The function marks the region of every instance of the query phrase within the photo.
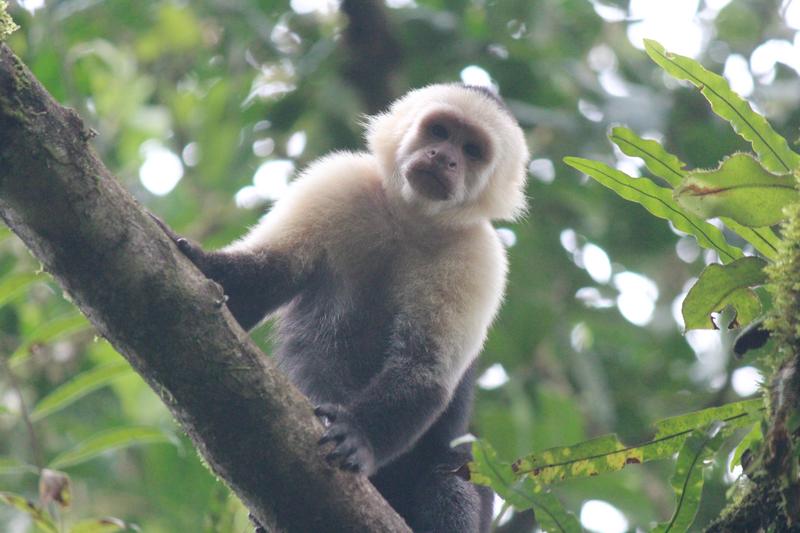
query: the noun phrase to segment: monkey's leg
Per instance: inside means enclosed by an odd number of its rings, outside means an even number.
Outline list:
[[[416,533],[489,533],[492,515],[493,492],[487,487],[476,486],[453,472],[443,472],[434,470],[423,478],[416,489],[414,510],[409,519],[409,524]]]

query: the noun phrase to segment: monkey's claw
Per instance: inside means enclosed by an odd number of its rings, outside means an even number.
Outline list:
[[[374,454],[368,441],[350,412],[341,405],[333,404],[324,404],[317,407],[314,412],[316,416],[322,419],[327,429],[319,441],[320,446],[333,443],[332,449],[325,457],[326,461],[333,466],[337,466],[342,470],[370,475],[374,470]]]
[[[157,224],[162,230],[175,244],[183,255],[193,262],[201,271],[205,272],[205,268],[204,259],[205,255],[201,247],[193,243],[189,240],[177,234],[164,222],[160,218],[153,214],[148,212],[148,214]]]
[[[266,529],[262,526],[261,525],[252,513],[248,513],[248,517],[255,529],[254,528],[254,533],[268,533]]]

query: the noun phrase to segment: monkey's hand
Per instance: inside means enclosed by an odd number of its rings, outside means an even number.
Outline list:
[[[252,513],[248,513],[248,517],[254,527],[254,533],[268,533],[266,529],[261,525]]]
[[[324,457],[328,463],[347,471],[369,475],[375,471],[375,457],[372,447],[350,411],[338,404],[323,404],[315,408],[314,412],[325,424],[326,430],[319,442],[320,446],[334,442],[333,450]]]
[[[205,253],[200,246],[177,234],[164,222],[158,217],[153,214],[148,212],[150,216],[162,230],[175,244],[181,252],[205,274],[208,275],[208,267]]]

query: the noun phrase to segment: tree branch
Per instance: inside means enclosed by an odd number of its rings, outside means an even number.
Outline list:
[[[340,8],[349,20],[344,33],[345,43],[349,52],[349,58],[344,67],[344,75],[356,88],[365,104],[367,110],[371,115],[380,111],[395,97],[391,89],[391,74],[401,62],[401,48],[391,29],[383,3],[372,0],[344,0]]]
[[[6,45],[0,45],[0,217],[26,244],[97,328],[148,382],[175,415],[215,473],[222,477],[267,528],[297,531],[409,531],[405,524],[366,479],[330,468],[323,462],[317,443],[321,430],[309,403],[259,350],[238,326],[223,303],[222,288],[204,277],[182,256],[140,206],[113,178],[86,142],[92,135],[73,111],[58,105]]]

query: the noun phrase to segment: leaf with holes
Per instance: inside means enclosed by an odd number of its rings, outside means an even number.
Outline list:
[[[727,265],[711,264],[706,267],[695,284],[689,291],[681,306],[686,330],[701,329],[719,329],[712,317],[713,313],[721,312],[726,306],[732,306],[736,314],[734,320],[726,326],[730,329],[741,327],[748,324],[760,314],[762,307],[758,295],[750,288],[762,285],[766,282],[766,275],[763,270],[766,265],[764,260],[754,257],[745,257]]]
[[[800,200],[800,194],[795,187],[795,181],[790,174],[776,175],[764,169],[758,161],[749,154],[739,153],[724,159],[718,169],[707,171],[698,170],[690,172],[674,193],[679,205],[698,216],[706,219],[721,216],[729,217],[740,224],[750,227],[772,226],[784,220],[783,208]]]
[[[638,445],[628,446],[623,443],[613,434],[602,436],[570,446],[555,447],[529,455],[514,462],[511,466],[514,475],[526,475],[542,487],[573,478],[586,477],[621,470],[628,465],[669,458],[679,451],[687,437],[696,429],[703,428],[716,421],[724,422],[726,434],[734,429],[751,424],[760,417],[763,404],[762,399],[753,399],[719,406],[664,419],[655,424],[656,433],[652,440]]]
[[[575,515],[566,511],[561,502],[551,493],[543,489],[529,478],[518,478],[511,469],[510,465],[499,460],[496,452],[487,441],[479,440],[472,444],[473,460],[470,464],[470,480],[475,483],[491,487],[497,494],[518,511],[533,508],[538,524],[543,531],[566,533],[580,533],[582,529]]]

